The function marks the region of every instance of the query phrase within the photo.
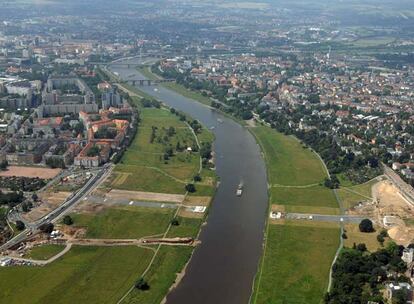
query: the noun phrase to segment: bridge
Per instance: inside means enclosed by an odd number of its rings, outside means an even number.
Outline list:
[[[110,63],[109,65],[113,68],[129,68],[127,69],[131,68],[138,67],[141,65],[137,63]]]
[[[134,86],[149,86],[163,84],[161,83],[175,82],[175,79],[159,79],[155,80],[145,79],[130,79],[126,80],[127,83]]]

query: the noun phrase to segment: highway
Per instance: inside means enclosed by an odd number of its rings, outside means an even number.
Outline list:
[[[91,177],[88,181],[80,190],[69,197],[62,205],[40,219],[34,222],[26,224],[27,229],[26,229],[16,236],[1,246],[0,247],[0,252],[8,249],[14,246],[19,243],[24,241],[29,238],[28,233],[31,232],[32,234],[36,232],[42,224],[49,223],[54,223],[69,212],[75,207],[77,203],[81,202],[83,198],[87,195],[93,190],[109,175],[112,170],[111,164],[106,164],[95,174]],[[16,214],[12,214],[13,217],[16,218]],[[21,217],[17,215],[18,219]]]

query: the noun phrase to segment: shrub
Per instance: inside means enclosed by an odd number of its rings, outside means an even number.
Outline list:
[[[362,232],[368,233],[373,232],[375,231],[373,225],[372,221],[368,219],[363,219],[359,225],[359,230]]]
[[[137,289],[145,291],[145,290],[149,290],[150,288],[149,284],[146,282],[144,278],[140,278],[135,284],[135,288],[137,288]]]

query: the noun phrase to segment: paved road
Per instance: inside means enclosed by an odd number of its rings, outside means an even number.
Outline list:
[[[27,239],[28,238],[27,233],[32,232],[32,233],[36,232],[41,225],[49,222],[54,223],[66,214],[72,210],[74,206],[78,203],[88,194],[100,184],[112,170],[111,164],[108,164],[103,167],[77,192],[72,195],[59,207],[37,221],[31,223],[27,223],[27,229],[4,244],[0,247],[0,251],[6,250]]]
[[[325,222],[349,223],[359,223],[364,219],[367,217],[362,217],[346,215],[327,215],[315,214],[293,213],[287,213],[286,216],[287,219],[306,220]]]
[[[92,195],[87,197],[86,197],[88,201],[98,203],[121,205],[140,207],[153,208],[165,208],[174,209],[183,205],[179,204],[169,203],[156,202],[136,201],[127,199],[119,198],[113,198],[109,199],[107,198],[103,199],[102,197],[97,197]]]

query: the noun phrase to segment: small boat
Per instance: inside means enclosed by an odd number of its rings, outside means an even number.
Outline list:
[[[243,185],[244,184],[240,183],[237,189],[236,194],[237,196],[241,196],[243,191]]]

